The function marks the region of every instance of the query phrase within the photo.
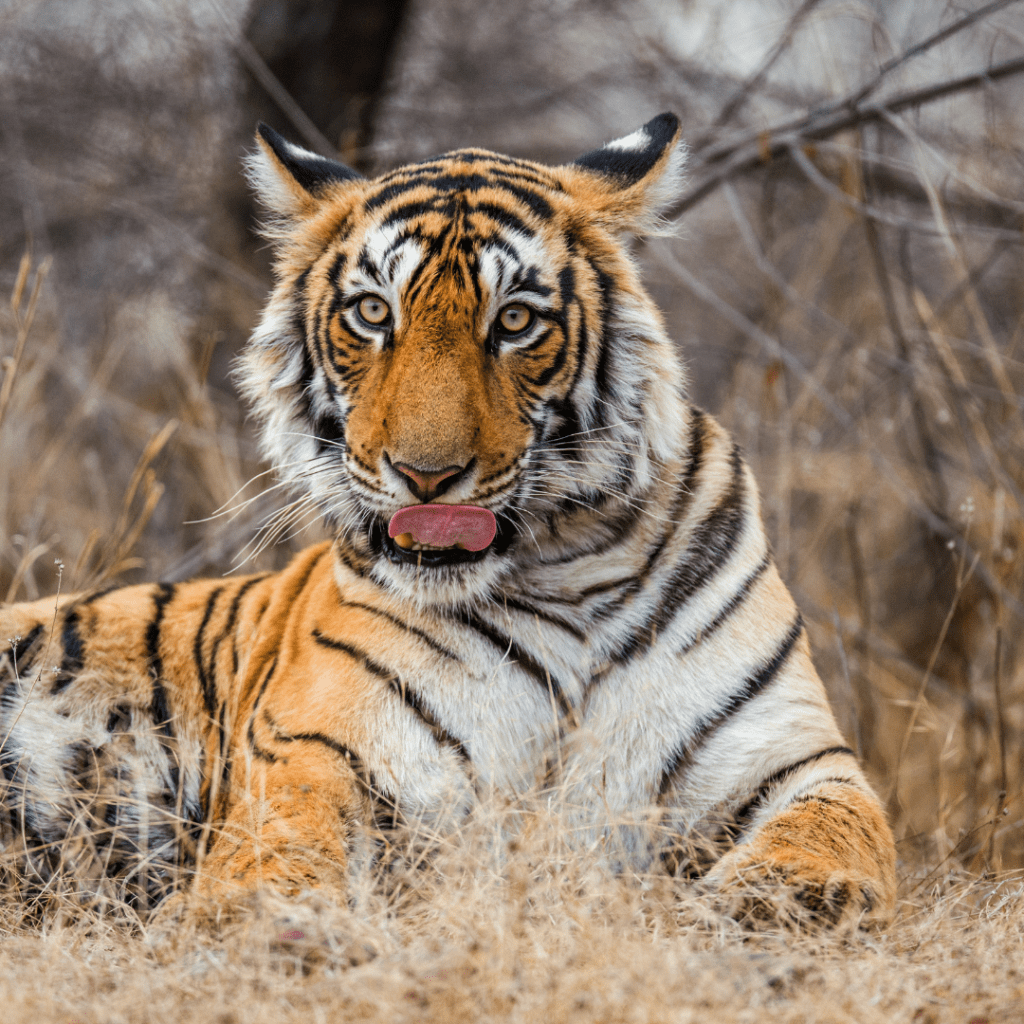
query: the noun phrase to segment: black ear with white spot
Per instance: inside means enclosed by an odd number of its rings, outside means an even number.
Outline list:
[[[674,113],[662,113],[630,134],[612,141],[581,156],[569,166],[588,172],[582,182],[578,175],[576,192],[582,200],[590,202],[620,229],[641,232],[655,230],[661,210],[679,197],[685,177],[686,147],[682,142],[680,120]]]
[[[267,125],[260,122],[257,131],[259,149],[249,156],[246,163],[249,177],[261,200],[275,213],[289,217],[299,216],[308,211],[333,187],[361,179],[361,175],[344,164],[330,159],[290,142]]]
[[[628,135],[612,141],[579,157],[574,163],[587,169],[618,178],[622,187],[628,187],[642,180],[655,166],[669,145],[677,139],[680,129],[680,120],[676,115],[666,112],[657,116],[635,131]]]

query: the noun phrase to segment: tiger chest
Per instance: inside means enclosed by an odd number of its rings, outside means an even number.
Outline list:
[[[294,737],[345,753],[335,760],[337,771],[354,771],[378,800],[397,807],[403,819],[414,819],[442,831],[459,823],[476,800],[494,792],[512,797],[553,782],[553,772],[581,729],[590,662],[587,645],[544,630],[536,623],[513,622],[503,611],[488,617],[434,617],[409,613],[400,617],[379,603],[351,599],[333,614],[319,613],[304,642],[279,668],[252,710],[255,741],[290,743]],[[601,758],[595,754],[590,774],[602,774]]]

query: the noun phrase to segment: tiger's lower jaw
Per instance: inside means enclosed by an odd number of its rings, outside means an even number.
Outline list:
[[[515,528],[507,518],[498,514],[498,531],[492,543],[480,551],[471,551],[461,548],[402,547],[388,535],[387,524],[382,520],[374,520],[367,533],[368,552],[375,561],[372,576],[389,590],[418,604],[439,605],[461,605],[474,600],[490,596],[507,572],[509,561],[504,556],[516,538]]]
[[[375,522],[370,535],[370,544],[375,553],[383,556],[396,565],[408,565],[420,569],[432,570],[447,566],[455,566],[482,561],[489,553],[493,544],[478,551],[471,551],[459,546],[445,547],[441,548],[424,545],[404,546],[398,542],[400,538],[391,538],[381,524]]]

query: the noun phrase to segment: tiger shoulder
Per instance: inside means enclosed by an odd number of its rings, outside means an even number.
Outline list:
[[[458,150],[369,179],[260,127],[248,174],[268,211],[277,282],[236,373],[255,418],[262,451],[294,496],[318,508],[334,539],[301,552],[281,573],[128,587],[0,607],[0,636],[11,639],[0,663],[1,842],[23,885],[45,888],[58,876],[82,898],[156,904],[186,875],[204,898],[230,900],[266,885],[290,894],[315,886],[344,889],[352,856],[386,831],[453,833],[486,793],[554,798],[582,848],[602,841],[614,868],[664,872],[717,893],[738,913],[769,887],[815,920],[885,921],[894,908],[894,843],[883,812],[836,723],[813,665],[803,621],[772,560],[754,479],[736,444],[714,419],[689,404],[681,360],[627,250],[628,239],[653,229],[678,191],[686,157],[677,117],[664,113],[630,134],[558,167],[474,149]]]

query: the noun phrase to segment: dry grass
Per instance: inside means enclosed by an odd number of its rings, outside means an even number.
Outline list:
[[[648,278],[692,364],[696,396],[738,434],[757,473],[778,561],[810,624],[815,655],[843,726],[886,800],[901,849],[899,918],[884,934],[748,934],[669,881],[608,877],[583,854],[565,852],[556,823],[542,822],[514,853],[494,842],[495,822],[468,830],[412,874],[357,878],[349,904],[316,896],[289,905],[266,903],[212,931],[192,920],[81,911],[55,893],[43,915],[0,897],[0,1018],[10,1022],[385,1020],[393,1021],[998,1021],[1024,1018],[1024,877],[1024,641],[1024,268],[1021,249],[1021,91],[1012,78],[810,141],[731,177],[687,211],[682,239],[651,242],[642,251]],[[83,254],[54,243],[52,264],[36,254],[0,268],[13,299],[0,318],[0,600],[79,588],[112,574],[135,579],[227,571],[274,502],[263,498],[232,519],[180,525],[207,516],[261,470],[223,373],[231,345],[253,319],[258,263],[239,266],[238,223],[213,229],[219,252],[167,231],[159,269],[126,296],[107,284],[107,313],[90,318],[87,345],[72,331]],[[780,120],[807,99],[787,75],[787,89],[749,78],[750,95],[716,127],[721,105],[707,102],[690,134],[696,141],[692,195],[717,173],[714,151]],[[919,78],[887,79],[880,98],[998,62],[1024,29],[1009,9],[936,46]],[[659,55],[658,107],[702,78]],[[163,273],[176,264],[187,281],[214,274],[184,302]],[[314,536],[316,526],[260,556],[271,567]],[[810,28],[780,17],[779,38],[793,27],[792,54]],[[110,185],[88,201],[93,212],[110,201]],[[829,39],[823,3],[813,30]]]
[[[909,886],[896,924],[881,934],[748,933],[667,879],[609,878],[584,852],[562,850],[562,833],[541,823],[511,856],[496,846],[492,821],[464,833],[411,875],[382,882],[357,875],[349,907],[318,894],[287,902],[266,897],[237,920],[214,928],[171,913],[142,928],[75,913],[29,929],[12,922],[5,930],[0,987],[5,1021],[104,1024],[174,1020],[205,1022],[375,1021],[672,1022],[732,1021],[989,1022],[1019,1020],[1024,986],[1020,916],[1024,908],[1024,882],[1019,877],[993,881],[958,879],[949,873]]]

